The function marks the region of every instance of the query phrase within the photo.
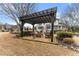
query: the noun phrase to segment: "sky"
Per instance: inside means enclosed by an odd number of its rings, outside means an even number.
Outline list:
[[[54,7],[57,7],[57,18],[58,18],[62,15],[64,15],[61,13],[64,13],[66,8],[68,4],[64,3],[40,3],[38,4],[37,5],[37,10],[34,12],[36,12],[47,9]],[[5,15],[1,12],[0,13],[0,23],[1,21],[4,25],[5,23],[12,24],[16,24],[15,21],[12,20],[12,19]],[[28,25],[27,24],[27,26],[28,26]]]
[[[47,4],[43,3],[42,4],[38,4],[38,11],[44,10],[49,8],[56,7],[57,7],[57,15],[59,18],[61,14],[62,16],[62,12],[63,14],[65,10],[68,5],[69,4],[63,3],[45,3]]]
[[[0,3],[7,3],[5,2],[10,3],[44,3],[42,2],[47,3],[49,2],[50,3],[75,3],[73,2],[78,3],[79,1],[79,0],[0,0]]]

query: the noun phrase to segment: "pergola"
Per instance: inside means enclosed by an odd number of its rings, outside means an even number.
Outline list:
[[[20,31],[21,31],[21,35],[23,38],[23,27],[25,23],[28,23],[33,25],[33,33],[34,31],[34,26],[35,24],[46,23],[51,23],[52,26],[51,31],[51,42],[53,42],[53,32],[54,22],[56,19],[56,17],[57,7],[53,7],[55,8],[52,8],[38,12],[30,14],[23,16],[19,17],[19,18],[21,22]]]

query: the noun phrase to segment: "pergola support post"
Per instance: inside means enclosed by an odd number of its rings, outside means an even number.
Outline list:
[[[34,27],[34,24],[32,24],[33,26],[33,39],[35,39]]]
[[[52,22],[51,25],[52,25],[51,32],[51,42],[53,42],[53,40],[54,34],[53,36],[54,32],[54,22]]]
[[[21,22],[20,29],[20,33],[21,37],[25,36],[23,34],[23,30],[24,22]]]
[[[54,34],[54,23],[56,19],[56,14],[57,13],[51,15],[51,28],[52,26],[51,31],[51,42],[53,42]],[[54,16],[53,19],[52,21],[52,16]]]

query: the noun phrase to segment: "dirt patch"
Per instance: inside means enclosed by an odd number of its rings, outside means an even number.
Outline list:
[[[41,55],[40,56],[46,55],[45,56],[51,55],[49,56],[53,55],[51,56],[55,56],[66,55],[64,56],[69,55],[67,56],[72,55],[79,55],[79,53],[76,52],[72,50],[65,48],[62,47],[57,45],[50,44],[44,43],[33,41],[19,39],[13,38],[11,34],[7,32],[0,32],[0,55],[10,55],[15,56],[13,55],[21,56],[25,56],[29,55],[33,56],[31,55],[35,56],[39,55],[37,56]]]

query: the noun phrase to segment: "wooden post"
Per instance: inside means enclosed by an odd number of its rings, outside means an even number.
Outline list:
[[[52,22],[51,25],[52,29],[51,27],[51,42],[53,42],[53,38],[54,28],[54,22]]]
[[[50,32],[51,36],[51,42],[53,42],[54,32],[54,23],[56,19],[56,13],[53,13],[55,14],[51,15],[51,25],[52,29],[51,27],[51,34]],[[53,15],[54,17],[52,19],[52,17]]]
[[[20,30],[21,34],[20,32],[21,37],[23,37],[23,29],[24,23],[22,22],[21,21]]]
[[[33,39],[35,39],[34,27],[34,23],[33,26]]]

